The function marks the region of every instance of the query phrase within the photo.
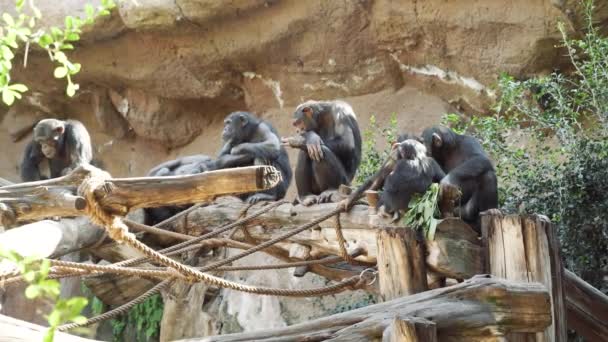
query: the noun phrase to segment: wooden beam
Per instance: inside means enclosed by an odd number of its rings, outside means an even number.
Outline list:
[[[48,328],[20,320],[8,316],[0,315],[0,341],[23,342],[42,341],[47,329]],[[102,342],[97,340],[88,339],[59,332],[55,332],[54,342]]]
[[[493,275],[510,280],[526,282],[539,282],[551,289],[552,323],[544,332],[533,335],[516,334],[508,337],[510,341],[566,341],[565,309],[561,282],[562,266],[559,256],[559,247],[556,240],[551,235],[554,228],[547,220],[537,216],[502,215],[498,210],[492,210],[483,215],[481,219],[482,227],[482,236],[487,250],[486,265],[486,271]]]
[[[406,318],[395,318],[392,322],[389,327],[384,330],[382,337],[382,342],[437,342],[437,333],[436,324],[431,321],[414,317],[408,317]]]
[[[564,281],[567,311],[567,319],[568,327],[575,330],[579,335],[584,337],[586,341],[595,342],[605,341],[608,336],[608,296],[607,296],[580,278],[572,272],[565,270],[564,277]]]
[[[385,227],[378,230],[377,237],[377,245],[378,251],[377,262],[380,292],[380,298],[385,301],[425,291],[428,289],[424,253],[423,242],[417,238],[415,230],[408,228]]]
[[[95,196],[99,204],[106,210],[124,216],[131,210],[141,208],[188,204],[209,201],[219,195],[251,193],[268,189],[278,184],[281,175],[274,167],[262,165],[212,171],[194,175],[162,177],[149,177],[113,179],[106,173],[90,165],[84,165],[65,176],[49,180],[17,184],[0,187],[0,214],[10,210],[16,221],[35,220],[56,216],[81,216],[86,204],[83,198],[77,195],[77,187],[90,175],[107,178],[102,187],[95,189]]]
[[[396,317],[402,318],[414,316],[436,323],[437,341],[485,341],[496,340],[510,332],[542,332],[551,322],[551,309],[548,291],[541,283],[519,283],[502,279],[478,276],[459,284],[444,288],[436,289],[338,314],[313,320],[283,328],[202,338],[196,338],[181,340],[190,342],[269,341],[273,340],[292,341],[318,341],[323,340],[346,341],[370,341],[381,338],[385,331],[392,323]]]

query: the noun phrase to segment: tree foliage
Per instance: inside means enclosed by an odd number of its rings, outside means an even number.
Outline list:
[[[581,2],[588,24],[585,31],[578,39],[567,36],[563,25],[558,26],[563,36],[563,47],[570,58],[572,70],[566,73],[556,72],[546,76],[520,80],[508,75],[501,75],[498,84],[499,96],[494,115],[487,117],[475,117],[467,121],[454,114],[445,116],[445,122],[460,132],[467,132],[477,136],[495,161],[499,180],[499,190],[501,207],[509,212],[545,214],[558,226],[566,266],[603,291],[608,293],[608,288],[603,279],[608,273],[608,178],[608,38],[602,37],[592,23],[593,2]]]

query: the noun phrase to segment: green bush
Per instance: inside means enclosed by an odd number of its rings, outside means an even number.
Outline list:
[[[509,212],[546,214],[557,226],[567,267],[604,292],[608,292],[607,285],[601,280],[608,272],[608,70],[608,38],[602,37],[592,24],[593,3],[589,1],[582,4],[588,23],[587,30],[581,38],[574,39],[567,36],[561,24],[563,43],[573,65],[573,73],[565,74],[555,72],[547,76],[523,80],[518,80],[508,75],[501,75],[498,83],[499,99],[493,116],[461,120],[455,115],[446,115],[444,122],[461,132],[466,132],[477,136],[496,162],[501,208]]]

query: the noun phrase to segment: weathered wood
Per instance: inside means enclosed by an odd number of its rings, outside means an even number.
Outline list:
[[[564,282],[567,311],[567,319],[568,327],[575,330],[578,334],[584,337],[586,341],[595,342],[605,341],[608,336],[608,297],[572,272],[565,270],[564,277]]]
[[[400,318],[414,316],[436,322],[438,341],[487,341],[510,332],[541,332],[551,323],[551,311],[549,295],[545,287],[537,283],[518,283],[502,279],[479,276],[453,286],[429,291],[310,321],[283,328],[252,332],[183,340],[192,342],[199,341],[215,342],[240,341],[268,341],[272,340],[289,341],[316,341],[326,339],[336,341],[369,341],[381,338],[384,331],[392,322],[395,317]]]
[[[448,218],[436,227],[436,236],[434,240],[426,241],[427,256],[426,261],[430,269],[447,277],[458,279],[466,279],[483,272],[482,253],[481,242],[476,232],[468,225],[460,219],[452,218]]]
[[[515,334],[508,337],[510,341],[566,341],[565,308],[563,304],[563,293],[561,283],[562,266],[559,256],[559,246],[551,234],[553,228],[548,221],[537,216],[531,216],[521,217],[517,215],[510,215],[504,216],[495,210],[482,215],[482,236],[487,247],[486,272],[509,280],[528,282],[539,282],[545,285],[551,291],[552,323],[545,331],[534,335]]]
[[[42,341],[47,329],[46,327],[41,326],[2,315],[0,315],[0,341],[7,342],[22,342]],[[97,340],[88,339],[60,332],[56,332],[54,340],[56,342],[101,342]]]
[[[65,176],[49,180],[8,185],[0,188],[0,208],[0,212],[11,210],[16,221],[35,220],[55,216],[81,216],[86,203],[82,197],[76,195],[76,188],[90,174],[106,178],[104,185],[95,190],[95,196],[99,204],[108,211],[122,215],[133,209],[171,205],[179,205],[209,201],[219,195],[250,193],[268,189],[278,184],[281,175],[274,167],[265,165],[219,170],[184,176],[125,178],[111,179],[107,173],[90,165],[84,165]]]
[[[384,330],[382,337],[382,342],[437,342],[437,333],[436,324],[428,320],[415,317],[408,317],[406,318],[395,318],[392,322],[389,327]]]
[[[85,218],[66,219],[58,221],[45,220],[24,225],[4,232],[0,234],[0,246],[4,248],[11,249],[25,256],[58,257],[92,245],[98,241],[103,237],[103,230]]]
[[[385,301],[425,291],[428,289],[423,245],[423,242],[416,237],[416,233],[413,229],[407,228],[386,227],[378,230],[377,237],[377,244],[378,252],[377,261],[380,291],[380,298]]]

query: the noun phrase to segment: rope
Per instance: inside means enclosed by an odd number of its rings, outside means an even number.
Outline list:
[[[131,308],[138,304],[139,304],[168,287],[174,280],[174,278],[170,278],[159,283],[155,286],[140,296],[133,300],[127,303],[107,312],[102,314],[86,320],[86,322],[80,324],[76,323],[65,324],[58,327],[57,330],[60,331],[67,331],[75,328],[88,326],[96,323],[111,319],[119,315],[127,313]]]
[[[340,213],[338,213],[335,217],[335,222],[336,226],[335,228],[341,256],[345,261],[349,263],[349,264],[353,262],[353,259],[348,252],[347,248],[346,247],[346,241],[343,235],[341,223],[340,218]]]
[[[284,240],[310,228],[315,226],[333,216],[342,212],[343,208],[339,207],[322,216],[289,232],[251,248],[243,252],[223,260],[217,262],[210,265],[204,266],[200,271],[208,271],[227,264],[264,249]]]
[[[250,221],[279,206],[289,202],[285,201],[278,201],[244,218],[229,224],[223,226],[209,233],[191,239],[161,250],[157,252],[164,254],[178,250],[181,248],[186,247],[204,240],[218,235]],[[114,264],[116,266],[130,266],[139,264],[148,261],[148,258],[143,257],[141,258],[135,258],[122,261]]]

